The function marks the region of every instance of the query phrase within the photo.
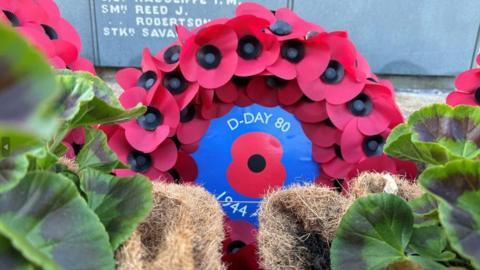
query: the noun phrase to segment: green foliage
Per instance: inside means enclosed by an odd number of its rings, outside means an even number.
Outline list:
[[[111,124],[129,120],[144,113],[145,108],[141,106],[125,111],[112,91],[100,78],[83,72],[60,71],[55,75],[41,54],[13,31],[0,24],[0,138],[7,138],[9,142],[7,154],[0,148],[0,269],[114,269],[113,252],[126,240],[136,227],[148,214],[152,206],[151,184],[145,177],[137,176],[122,178],[110,175],[112,169],[125,167],[108,146],[106,137],[101,130],[90,127],[100,124]],[[77,127],[86,129],[86,143],[74,161],[75,166],[70,166],[61,159],[67,149],[61,142],[71,129]]]
[[[401,159],[405,159],[432,164],[444,164],[449,161],[464,158],[473,159],[480,156],[480,111],[478,108],[466,106],[460,106],[453,108],[447,105],[440,104],[436,104],[424,108],[412,114],[406,123],[398,126],[394,129],[385,146],[385,152],[390,155]]]
[[[333,244],[331,256],[332,269],[419,269],[444,269],[449,266],[460,266],[466,269],[480,269],[480,160],[480,107],[459,106],[454,108],[444,105],[431,105],[413,114],[406,123],[395,128],[387,141],[385,151],[392,156],[424,163],[427,169],[419,176],[418,181],[425,190],[425,194],[407,203],[394,195],[381,194],[358,199],[343,218]],[[387,234],[396,238],[397,244],[406,231],[413,230],[406,246],[392,245],[392,241],[384,236],[385,232],[379,229],[385,227],[392,229]],[[375,252],[384,259],[373,258]],[[359,261],[352,265],[353,258]],[[368,225],[362,220],[369,220]],[[390,252],[393,248],[398,253]],[[414,221],[409,224],[412,216]]]
[[[152,202],[151,183],[142,176],[138,175],[126,178],[120,178],[92,169],[86,169],[80,173],[81,190],[85,193],[87,202],[90,208],[94,210],[106,228],[110,236],[110,242],[115,250],[121,243],[125,241],[134,230],[137,224],[147,216],[152,206]]]

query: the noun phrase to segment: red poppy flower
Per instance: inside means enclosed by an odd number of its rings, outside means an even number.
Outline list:
[[[95,67],[94,66],[89,60],[85,58],[79,57],[79,58],[69,65],[69,68],[74,71],[85,71],[90,73],[94,75],[96,75]]]
[[[227,25],[231,27],[236,33],[238,37],[237,53],[239,57],[237,67],[235,74],[238,76],[249,76],[256,75],[262,72],[276,61],[279,55],[280,47],[276,37],[270,34],[265,33],[264,29],[270,25],[268,21],[261,18],[250,15],[245,15],[234,18],[227,22]]]
[[[365,135],[360,132],[356,125],[355,121],[351,121],[345,128],[341,137],[341,147],[344,159],[349,162],[356,163],[364,159],[369,157],[381,155],[383,152],[383,147],[390,132],[390,130],[388,129],[376,134]]]
[[[47,16],[43,7],[37,1],[27,0],[17,1],[19,0],[4,0],[0,2],[0,17],[2,22],[9,23],[11,26],[16,27],[24,26],[28,23],[32,22],[37,21]]]
[[[480,68],[479,68],[466,71],[460,74],[455,80],[455,84],[456,90],[447,96],[447,104],[453,106],[462,105],[469,105],[476,106],[480,105]]]
[[[126,90],[136,87],[140,87],[147,91],[152,92],[150,95],[154,95],[154,93],[158,88],[160,84],[162,79],[162,75],[161,71],[157,67],[158,61],[150,53],[149,49],[145,48],[143,51],[142,61],[141,65],[142,69],[141,71],[137,69],[133,68],[128,68],[122,69],[116,73],[116,80],[121,87]]]
[[[356,64],[357,54],[354,46],[344,32],[335,32],[333,33],[325,33],[318,35],[327,43],[330,50],[330,58],[328,64],[318,73],[314,76],[307,77],[302,72],[298,78],[299,84],[306,96],[313,100],[320,101],[325,99],[328,103],[335,104],[340,104],[344,103],[358,95],[362,90],[365,84],[365,74],[356,68]]]
[[[341,135],[341,131],[339,130],[327,119],[325,121],[317,123],[301,123],[303,130],[305,134],[312,142],[314,144],[321,147],[330,147],[339,142],[338,137],[339,139]]]
[[[203,118],[208,120],[221,117],[227,114],[234,107],[235,103],[226,103],[221,100],[216,92],[218,89],[214,90],[204,89],[200,89],[197,98],[197,104],[200,104],[200,111]],[[220,92],[225,91],[231,91],[231,89],[226,89],[220,90]],[[222,93],[220,96],[224,95],[226,93]]]
[[[199,86],[197,82],[190,82],[186,80],[180,70],[175,70],[164,74],[162,80],[162,86],[172,94],[176,101],[178,105],[180,110],[184,109],[194,98],[198,92]]]
[[[181,144],[193,144],[199,141],[204,135],[207,131],[210,125],[210,121],[205,119],[201,115],[200,106],[197,106],[192,103],[180,111],[180,122],[177,128],[176,136]]]
[[[180,68],[185,78],[190,81],[197,81],[202,87],[210,89],[216,88],[225,84],[231,79],[235,72],[237,66],[238,58],[236,51],[238,40],[236,33],[230,27],[220,24],[216,24],[208,27],[204,28],[198,33],[187,40],[182,48],[180,56]]]
[[[184,27],[180,25],[176,25],[176,29],[178,40],[168,46],[165,47],[156,54],[155,57],[158,60],[157,65],[160,70],[164,72],[170,72],[174,70],[179,66],[180,54],[182,45],[192,34]]]
[[[358,163],[355,167],[349,174],[349,179],[355,178],[363,172],[380,172],[378,173],[386,172],[395,175],[400,175],[412,180],[416,179],[417,172],[417,168],[414,162],[398,160],[398,159],[391,158],[383,154],[382,155],[370,157],[365,159]]]
[[[62,143],[67,147],[67,151],[65,155],[68,158],[73,159],[80,151],[82,147],[85,143],[85,130],[82,128],[75,128],[70,131],[65,138],[64,138]]]
[[[224,250],[223,251],[223,260],[229,270],[236,270],[247,269],[251,270],[260,269],[258,262],[256,240],[257,230],[253,225],[241,220],[234,221],[226,218],[225,225],[226,238],[223,243]]]
[[[345,152],[341,150],[340,144],[335,144],[329,147],[321,147],[315,144],[312,144],[312,157],[316,162],[320,163],[322,170],[328,175],[335,178],[345,178],[348,174],[355,164],[350,163],[344,160],[344,156]]]
[[[280,8],[273,12],[261,5],[256,3],[242,3],[237,7],[236,14],[237,17],[244,15],[252,15],[266,20],[271,24],[267,27],[268,31],[277,36],[279,40],[286,40],[304,37],[310,32],[313,31],[319,33],[325,31],[320,26],[307,22],[301,18],[291,10],[287,8]]]
[[[184,152],[179,151],[175,165],[164,174],[162,180],[167,182],[180,183],[184,184],[189,183],[194,183],[198,175],[198,169],[195,160],[188,154]]]
[[[392,121],[392,117],[398,116],[398,111],[394,104],[392,93],[388,88],[382,85],[374,83],[367,83],[361,93],[347,103],[338,105],[327,103],[327,113],[330,119],[335,126],[344,131],[348,123],[353,122],[360,132],[366,135],[374,135],[384,131],[387,129]]]
[[[162,89],[156,93],[150,102],[147,98],[147,93],[143,88],[137,87],[125,91],[120,97],[121,104],[127,109],[135,107],[139,103],[147,106],[147,110],[143,116],[125,123],[120,124],[125,130],[125,135],[129,143],[137,150],[147,153],[154,151],[168,136],[173,136],[175,130],[179,123],[180,115],[178,107],[173,97],[166,91]]]
[[[282,186],[286,178],[286,170],[281,161],[283,154],[283,150],[281,144],[278,139],[269,134],[260,132],[250,132],[237,138],[232,145],[231,154],[232,152],[232,161],[227,170],[227,179],[230,184],[236,191],[245,196],[252,198],[260,198],[271,188],[277,188]]]
[[[328,119],[328,114],[327,116],[325,101],[315,102],[305,97],[303,97],[300,101],[293,105],[294,106],[285,107],[285,109],[293,114],[301,121],[307,123],[318,123]]]
[[[149,153],[145,153],[138,150],[131,146],[126,139],[125,132],[123,129],[118,129],[109,140],[108,143],[110,147],[117,155],[120,161],[128,165],[131,169],[118,169],[113,172],[120,176],[130,176],[139,173],[146,175],[152,180],[164,179],[167,175],[167,174],[163,172],[167,172],[175,165],[177,158],[177,150],[174,142],[169,139],[164,140],[155,150]]]
[[[306,40],[302,39],[292,39],[283,41],[281,45],[280,56],[274,64],[267,68],[268,71],[281,78],[287,80],[291,80],[298,77],[305,81],[312,81],[321,74],[327,67],[329,63],[330,55],[329,47],[322,35],[317,35]]]
[[[278,77],[271,75],[267,75],[265,76],[259,76],[252,79],[247,87],[247,96],[256,103],[266,107],[274,107],[281,104],[286,106],[291,105],[295,103],[300,100],[303,94],[297,84],[296,80],[288,81]]]

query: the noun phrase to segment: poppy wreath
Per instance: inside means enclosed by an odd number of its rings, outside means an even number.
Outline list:
[[[45,54],[52,66],[58,69],[63,69],[67,68],[76,71],[86,71],[95,74],[95,70],[93,64],[87,59],[80,57],[81,45],[81,39],[74,27],[66,20],[61,15],[58,7],[53,0],[0,0],[0,23],[4,23],[12,26]]]
[[[244,107],[256,104],[266,107],[280,107],[294,115],[301,124],[305,134],[312,142],[312,159],[320,165],[320,175],[315,182],[334,187],[348,187],[348,179],[365,170],[383,171],[415,177],[416,171],[415,165],[393,159],[383,154],[383,144],[393,128],[405,120],[395,102],[393,86],[387,81],[380,80],[372,73],[368,64],[349,39],[346,32],[327,32],[321,27],[300,18],[291,10],[284,8],[272,11],[256,3],[243,3],[237,8],[235,17],[231,19],[217,19],[190,31],[181,26],[176,27],[179,39],[154,55],[148,49],[144,49],[140,69],[128,68],[120,70],[115,77],[124,91],[119,100],[127,109],[141,102],[148,108],[144,116],[121,125],[106,127],[110,145],[130,167],[116,173],[127,174],[143,173],[154,180],[185,182],[195,182],[197,171],[196,161],[190,155],[197,150],[200,141],[207,131],[211,120],[224,116],[235,106]],[[265,170],[265,179],[272,176],[268,173],[284,175],[280,169]],[[232,167],[228,171],[232,178],[244,169]],[[238,147],[253,142],[258,138],[243,138]],[[267,163],[277,161],[282,156],[266,155]],[[234,158],[248,163],[248,157],[239,156]],[[256,198],[259,191],[245,190]]]
[[[452,106],[463,105],[480,106],[480,68],[474,68],[463,72],[456,77],[455,82],[455,90],[447,96],[446,103]],[[476,59],[477,64],[480,65],[480,53]]]

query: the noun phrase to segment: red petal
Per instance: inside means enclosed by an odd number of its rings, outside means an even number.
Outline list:
[[[306,123],[302,123],[302,127],[305,134],[314,144],[323,147],[329,147],[340,141],[341,132],[334,127],[330,127],[324,123],[318,123],[312,124]]]
[[[325,147],[327,148],[316,146],[318,145],[313,144],[312,147],[312,159],[319,163],[323,163],[328,162],[337,157],[333,147]]]
[[[196,116],[194,119],[187,123],[181,123],[178,127],[177,132],[177,136],[179,140],[182,144],[191,144],[196,142],[200,140],[207,131],[210,125],[210,121],[202,119]]]
[[[266,78],[262,76],[256,77],[251,80],[247,87],[246,92],[249,98],[258,104],[267,107],[274,107],[278,105],[277,95],[277,91],[281,91],[283,90],[278,90],[268,87],[265,80]]]
[[[222,102],[227,103],[231,103],[235,101],[238,97],[238,94],[236,86],[231,82],[230,82],[226,84],[225,85],[218,88],[214,89],[216,95]]]
[[[303,95],[303,94],[299,87],[297,82],[294,80],[290,81],[289,81],[288,85],[284,88],[281,89],[277,91],[277,95],[279,103],[287,106],[292,105],[300,100]]]
[[[464,93],[456,91],[455,92],[451,92],[447,97],[446,102],[447,104],[452,106],[463,105],[477,106],[479,105],[476,100],[473,94],[469,93]]]
[[[292,80],[296,78],[297,74],[296,65],[289,62],[281,57],[279,57],[275,63],[266,69],[270,72],[276,76],[286,80]]]
[[[360,94],[365,85],[365,82],[357,82],[349,73],[345,73],[345,76],[342,81],[338,84],[323,84],[322,88],[325,90],[325,97],[328,103],[335,104],[342,104],[347,102],[354,98],[359,94]]]
[[[147,95],[145,90],[142,88],[138,87],[134,87],[129,89],[125,91],[120,95],[119,100],[122,105],[125,109],[130,109],[138,105],[139,104],[147,105],[146,98]]]
[[[472,69],[462,73],[458,76],[456,77],[455,82],[455,86],[458,90],[470,93],[476,90],[480,85],[480,69]]]
[[[346,104],[335,105],[328,103],[326,103],[326,110],[329,117],[332,122],[335,126],[341,130],[344,130],[346,125],[351,121],[356,118],[348,109]]]
[[[77,59],[79,55],[79,51],[78,50],[72,43],[64,41],[65,40],[54,40],[52,41],[55,47],[56,53],[56,54],[64,60],[67,65],[71,64],[72,63]]]
[[[331,175],[335,178],[343,179],[347,177],[348,173],[351,171],[354,166],[353,164],[350,164],[338,158],[336,158],[331,161],[330,162],[321,164],[323,169],[327,174]]]
[[[317,123],[326,120],[328,117],[326,109],[325,102],[324,101],[318,102],[306,102],[302,101],[297,105],[295,105],[293,113],[300,121],[308,123]]]
[[[269,10],[263,6],[259,4],[250,2],[244,2],[239,5],[236,10],[236,16],[249,15],[253,15],[267,20],[270,22],[274,22],[276,19],[273,13]]]
[[[361,134],[357,127],[357,120],[352,120],[345,128],[342,134],[341,139],[341,144],[340,142],[343,157],[346,162],[355,163],[365,158],[366,156],[363,149],[363,141],[365,136]]]
[[[323,72],[327,67],[330,59],[330,53],[328,45],[323,40],[322,36],[318,35],[310,39],[305,42],[305,56],[303,60],[297,64],[297,73],[300,80],[307,81],[311,81],[315,79],[320,77]]]
[[[126,164],[127,164],[127,159],[128,155],[132,148],[128,143],[125,137],[125,134],[123,129],[117,129],[117,130],[111,137],[108,141],[108,144],[111,149],[116,153],[120,161],[121,161]]]
[[[180,44],[184,44],[188,38],[190,38],[192,35],[192,33],[185,27],[181,25],[177,24],[175,27]]]
[[[162,125],[157,127],[155,131],[149,131],[145,130],[138,125],[136,119],[122,125],[125,129],[125,136],[130,145],[136,149],[140,151],[145,153],[149,153],[155,150],[167,137],[169,135],[170,129],[167,125]]]
[[[196,161],[189,155],[183,152],[178,152],[177,162],[175,166],[174,167],[180,175],[181,179],[181,183],[194,183],[198,175],[198,167],[197,169]]]
[[[175,143],[170,139],[166,139],[163,143],[159,145],[157,149],[151,153],[151,154],[153,161],[153,166],[157,169],[161,171],[165,172],[172,168],[175,164],[177,160],[177,149]]]
[[[140,70],[133,68],[127,68],[119,70],[116,74],[116,80],[121,87],[125,90],[127,90],[134,87],[137,87],[137,82],[142,73]]]
[[[96,75],[95,67],[94,67],[93,63],[88,60],[88,59],[79,57],[76,61],[75,61],[69,65],[69,68],[74,71],[85,71],[91,73],[91,74]]]
[[[387,172],[393,174],[397,174],[396,166],[395,162],[391,159],[384,155],[376,156],[365,159],[356,165],[349,173],[348,178],[351,179],[359,175],[363,172],[379,172],[377,173]]]

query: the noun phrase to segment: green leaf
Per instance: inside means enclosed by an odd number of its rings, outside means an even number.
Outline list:
[[[413,215],[409,206],[403,199],[391,194],[380,193],[361,198],[356,200],[343,217],[332,245],[331,254],[332,270],[354,269],[358,270],[367,269],[383,269],[393,263],[406,260],[405,250],[413,232]]]
[[[447,233],[447,237],[452,247],[461,255],[469,259],[476,268],[480,268],[480,251],[479,247],[480,239],[480,161],[466,160],[459,160],[450,162],[443,166],[438,166],[429,168],[420,175],[419,181],[425,189],[439,200],[439,215],[440,221]]]
[[[84,72],[73,72],[65,70],[57,73],[57,79],[61,87],[63,95],[58,102],[60,105],[62,113],[62,117],[68,124],[68,129],[83,126],[88,126],[96,124],[112,124],[127,121],[143,114],[146,109],[141,105],[129,110],[125,110],[120,104],[113,91],[106,83],[99,78]]]
[[[94,269],[114,269],[113,253],[109,244],[108,235],[98,218],[81,197],[73,183],[69,180],[57,174],[46,172],[29,172],[16,187],[0,195],[0,234],[9,239],[14,247],[28,260],[45,269],[83,269],[87,270]]]
[[[79,153],[76,158],[77,163],[81,169],[87,168],[91,168],[99,170],[103,172],[109,173],[115,168],[125,168],[122,163],[118,160],[117,155],[109,148],[106,135],[102,131],[98,129],[90,128],[86,128],[85,143],[82,149]]]
[[[25,155],[21,155],[17,156],[13,156],[5,158],[0,161],[0,193],[7,191],[17,185],[20,180],[25,176],[28,170],[28,166],[29,164],[28,160]]]
[[[438,204],[435,198],[431,194],[425,193],[419,197],[412,200],[408,202],[412,209],[414,214],[414,223],[416,227],[437,225],[439,223],[438,216]]]
[[[91,169],[87,169],[80,172],[81,189],[85,193],[88,204],[97,214],[107,230],[110,236],[112,247],[115,249],[130,236],[136,227],[149,213],[152,207],[153,201],[150,181],[146,178],[140,175],[126,178],[121,178]]]
[[[8,239],[0,235],[0,269],[17,270],[33,270],[38,268],[29,262],[16,250],[13,247]]]
[[[445,232],[440,226],[436,225],[428,226],[414,228],[414,229],[410,244],[408,246],[411,251],[417,254],[435,261],[449,261],[455,258],[455,254],[451,252],[445,250],[447,246],[447,240]]]
[[[429,258],[427,258],[419,256],[409,256],[409,260],[418,266],[422,267],[420,268],[414,268],[417,270],[444,270],[448,269],[448,268],[441,264]],[[407,270],[405,269],[401,269],[401,268],[397,270]]]
[[[385,147],[385,152],[390,155],[395,157],[423,162],[429,164],[440,165],[452,160],[464,158],[474,159],[480,156],[480,109],[476,107],[466,106],[451,107],[443,104],[435,104],[421,109],[411,115],[406,124],[401,125],[394,130],[389,138]]]
[[[36,49],[11,28],[0,23],[0,138],[8,141],[8,155],[17,155],[42,144],[51,138],[56,130],[59,123],[55,117],[54,104],[58,93],[58,89],[51,68],[40,52]]]

